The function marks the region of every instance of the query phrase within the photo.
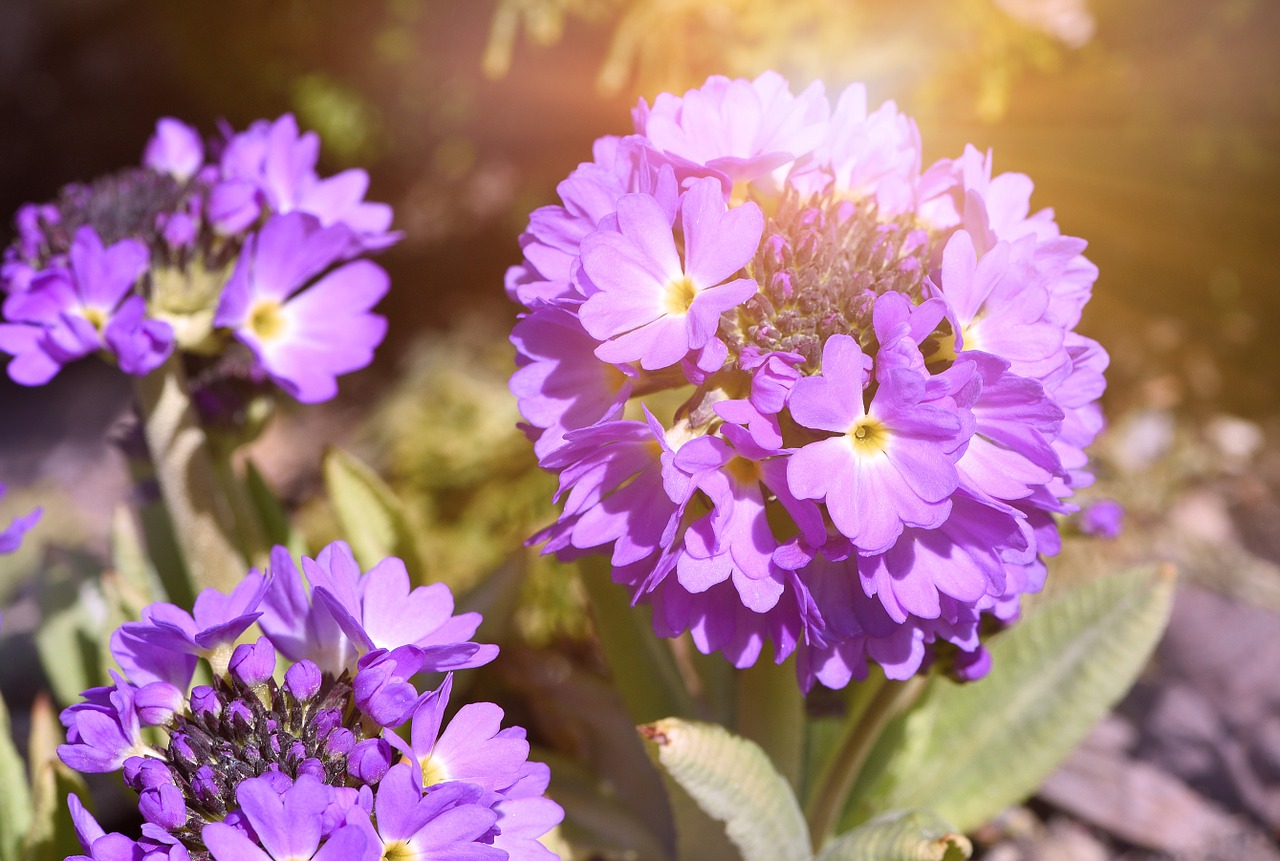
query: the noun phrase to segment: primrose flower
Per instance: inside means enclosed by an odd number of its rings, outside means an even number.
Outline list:
[[[490,703],[466,703],[441,734],[442,712],[452,688],[452,673],[437,690],[418,691],[411,677],[419,671],[475,667],[494,658],[497,648],[468,641],[480,620],[475,614],[452,615],[453,599],[445,586],[411,588],[401,560],[387,559],[363,575],[345,545],[331,545],[315,559],[302,559],[312,589],[309,596],[286,549],[275,547],[268,575],[253,572],[229,595],[205,589],[191,614],[171,605],[153,604],[112,638],[112,653],[126,672],[112,675],[113,686],[93,689],[61,715],[69,739],[57,752],[68,766],[91,774],[118,771],[138,796],[142,838],[105,834],[74,796],[68,800],[81,842],[92,861],[151,859],[206,861],[455,857],[547,861],[555,858],[537,841],[563,817],[558,805],[544,797],[550,771],[529,761],[524,729],[501,726],[502,711]],[[413,748],[387,729],[414,717]],[[191,686],[197,660],[207,661],[212,683]],[[265,635],[234,645],[255,622]],[[438,764],[433,772],[420,763],[419,755]]]
[[[401,235],[389,229],[392,215],[388,205],[364,201],[368,175],[356,168],[324,179],[315,172],[320,139],[312,132],[300,133],[292,115],[262,122],[239,134],[228,129],[207,147],[196,130],[173,118],[160,119],[138,167],[63,188],[54,203],[24,205],[15,216],[16,238],[0,259],[0,351],[13,356],[7,371],[16,382],[32,386],[47,383],[65,364],[92,354],[103,354],[130,376],[147,376],[178,351],[194,384],[197,404],[234,415],[238,405],[221,403],[233,393],[241,399],[267,393],[271,382],[298,400],[313,402],[334,397],[337,377],[368,365],[385,332],[385,320],[369,312],[388,290],[386,272],[360,256],[393,245]]]
[[[767,73],[751,81],[714,77],[682,96],[664,93],[634,110],[635,134],[597,140],[592,157],[559,185],[560,203],[534,211],[521,241],[524,260],[507,273],[507,292],[525,311],[512,334],[518,369],[510,382],[542,466],[558,475],[563,514],[535,538],[563,558],[604,551],[634,602],[652,604],[654,630],[667,637],[689,632],[698,648],[747,667],[768,650],[779,663],[796,651],[800,684],[841,687],[876,663],[899,680],[937,662],[958,678],[976,679],[991,665],[979,635],[985,618],[1003,624],[1017,619],[1019,597],[1044,583],[1044,558],[1058,550],[1055,514],[1071,512],[1074,489],[1091,483],[1085,449],[1100,430],[1106,352],[1075,330],[1097,274],[1079,239],[1062,236],[1049,210],[1030,210],[1031,180],[1019,174],[993,174],[991,157],[973,148],[922,170],[919,130],[890,102],[871,111],[863,85],[852,85],[831,105],[818,82],[795,96],[781,75]]]
[[[231,331],[253,352],[266,375],[302,403],[330,400],[337,392],[337,376],[367,366],[386,331],[386,319],[368,312],[388,290],[388,278],[381,268],[366,260],[352,261],[310,281],[343,257],[350,232],[340,224],[324,229],[316,218],[299,212],[271,218],[258,233],[250,237],[225,287],[214,318],[214,325]]]

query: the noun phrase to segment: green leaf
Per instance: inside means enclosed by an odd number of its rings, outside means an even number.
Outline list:
[[[10,719],[4,700],[0,696],[0,787],[4,787],[0,794],[0,861],[17,861],[22,857],[18,852],[23,835],[28,831],[32,816],[32,805],[25,766],[13,740]]]
[[[325,455],[323,469],[327,491],[345,537],[348,541],[357,560],[366,570],[391,555],[403,559],[414,584],[422,582],[420,561],[410,526],[402,505],[389,486],[368,466],[341,449],[331,448]]]
[[[31,756],[33,807],[32,817],[23,844],[22,858],[32,861],[55,861],[82,852],[66,800],[69,793],[87,796],[87,788],[82,778],[57,758],[56,747],[64,737],[49,698],[42,696],[35,701],[32,713]]]
[[[112,519],[110,536],[112,564],[121,581],[121,593],[128,596],[127,603],[130,609],[139,609],[143,606],[163,599],[163,589],[157,572],[148,556],[143,540],[129,507],[122,504],[116,508]]]
[[[711,817],[725,823],[725,832],[741,853],[743,861],[811,861],[809,833],[797,801],[786,779],[780,775],[758,745],[728,732],[718,725],[670,718],[642,726],[641,734],[653,744],[653,754],[666,773]]]
[[[944,820],[928,811],[912,811],[903,813],[885,815],[843,834],[826,846],[816,861],[962,861],[972,855],[972,844],[965,836],[952,830]]]
[[[896,756],[847,818],[856,821],[888,810],[931,809],[963,831],[976,827],[1004,808],[1030,795],[1130,687],[1152,652],[1166,624],[1173,595],[1174,577],[1171,567],[1150,566],[1092,580],[1029,612],[1022,621],[989,642],[994,668],[987,678],[964,686],[937,679],[918,708],[907,715]]]
[[[50,548],[47,565],[38,582],[37,595],[43,621],[35,635],[37,649],[56,698],[63,703],[76,702],[84,690],[102,683],[107,677],[105,659],[111,609],[102,589],[100,563],[87,555],[60,548]]]
[[[250,501],[259,519],[269,544],[286,546],[294,557],[305,555],[307,551],[304,539],[298,531],[293,528],[286,511],[270,488],[252,460],[245,460],[245,483]]]

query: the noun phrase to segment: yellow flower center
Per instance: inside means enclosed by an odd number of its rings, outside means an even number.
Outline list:
[[[248,320],[250,329],[260,340],[270,340],[279,336],[285,328],[286,321],[279,302],[271,299],[259,299],[250,311]]]
[[[397,840],[384,844],[380,858],[384,861],[414,861],[419,857],[417,852],[411,849],[408,844],[402,841]]]
[[[100,308],[90,306],[83,309],[82,315],[94,328],[97,332],[101,333],[105,326],[107,321],[107,312]]]
[[[736,456],[729,461],[726,467],[726,471],[738,484],[743,485],[759,482],[761,477],[760,464],[747,458]]]
[[[684,315],[688,313],[689,309],[697,294],[697,290],[693,281],[686,275],[669,283],[666,288],[666,294],[664,298],[664,308],[667,314],[674,315]]]
[[[859,455],[868,456],[883,453],[886,448],[890,434],[888,430],[880,420],[871,416],[862,416],[847,433],[855,453]]]
[[[429,757],[421,762],[424,788],[449,780],[450,776],[446,764],[437,757]]]

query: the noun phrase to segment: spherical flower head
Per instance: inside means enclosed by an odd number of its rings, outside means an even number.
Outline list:
[[[207,425],[245,425],[246,403],[271,393],[271,382],[305,403],[326,400],[336,393],[335,377],[367,365],[385,332],[385,320],[368,312],[387,290],[386,273],[369,261],[353,259],[396,243],[389,206],[363,200],[369,177],[357,169],[323,179],[314,171],[320,139],[313,133],[300,133],[291,115],[261,123],[212,147],[219,157],[210,163],[198,131],[173,118],[160,119],[139,166],[63,188],[54,203],[24,205],[14,217],[17,237],[0,258],[0,293],[7,294],[0,326],[0,351],[13,355],[8,374],[23,385],[42,385],[70,361],[99,352],[130,375],[144,376],[157,370],[175,350],[184,353],[193,397]],[[281,216],[308,221],[304,239],[297,228],[271,226]]]
[[[420,691],[413,680],[416,673],[476,666],[493,658],[497,648],[465,641],[481,620],[474,614],[452,616],[453,599],[445,586],[410,588],[402,561],[391,559],[362,574],[345,545],[335,545],[303,564],[316,591],[309,597],[299,583],[277,596],[268,612],[259,608],[273,581],[299,575],[285,547],[274,548],[269,575],[253,572],[229,595],[206,590],[190,614],[173,605],[153,605],[112,639],[116,655],[145,685],[113,673],[114,686],[85,691],[86,700],[62,712],[69,742],[58,749],[63,762],[83,772],[122,771],[125,784],[137,793],[143,838],[104,834],[74,798],[68,802],[89,859],[285,860],[402,857],[552,859],[536,841],[559,821],[560,807],[544,797],[547,766],[528,762],[524,729],[500,726],[502,713],[494,704],[466,704],[442,735],[439,720],[452,685],[451,673],[438,691]],[[423,712],[415,744],[454,769],[446,781],[426,780],[412,748],[382,727],[401,723]],[[297,656],[297,649],[326,652],[305,638],[316,631],[347,642],[329,657],[364,653],[358,662],[321,663]],[[212,683],[189,687],[196,658],[210,663]],[[234,645],[254,621],[261,621],[265,636]],[[278,683],[275,672],[281,656],[289,661]],[[407,638],[391,650],[374,645]]]
[[[593,157],[560,185],[561,203],[535,211],[521,240],[525,260],[508,274],[508,293],[528,310],[513,333],[518,369],[511,383],[542,466],[558,474],[563,514],[536,538],[565,559],[595,550],[610,554],[614,579],[654,610],[655,630],[669,637],[688,631],[701,651],[721,651],[737,666],[750,665],[771,641],[775,661],[800,650],[800,682],[841,687],[876,663],[895,679],[937,664],[966,679],[986,672],[979,630],[984,615],[1012,622],[1020,595],[1043,583],[1043,558],[1058,549],[1053,514],[1071,510],[1066,498],[1090,480],[1084,448],[1099,430],[1105,351],[1073,331],[1097,270],[1082,257],[1083,241],[1061,235],[1050,211],[1030,212],[1030,180],[1018,174],[993,175],[990,158],[973,150],[921,170],[919,130],[891,103],[869,110],[864,86],[853,85],[831,106],[818,84],[795,96],[780,76],[770,72],[752,81],[715,78],[682,96],[664,94],[635,110],[636,135],[598,140]]]

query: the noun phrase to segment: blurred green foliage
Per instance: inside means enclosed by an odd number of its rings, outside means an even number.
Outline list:
[[[595,82],[607,94],[629,89],[682,91],[712,74],[753,77],[766,68],[777,68],[797,80],[820,78],[832,83],[857,79],[893,79],[896,92],[915,91],[925,102],[944,100],[964,92],[976,116],[991,122],[1003,116],[1014,81],[1025,71],[1055,69],[1067,47],[1078,47],[1093,31],[1092,19],[1083,0],[1052,3],[1041,0],[942,0],[894,4],[831,0],[499,0],[484,61],[487,74],[500,77],[509,71],[521,29],[537,45],[558,43],[574,18],[612,29],[609,45]],[[1046,6],[1067,12],[1054,15]]]
[[[520,418],[506,384],[513,364],[513,351],[495,322],[478,317],[462,321],[450,331],[423,339],[408,354],[394,389],[370,418],[366,432],[418,532],[416,547],[429,580],[446,582],[460,594],[516,556],[529,569],[515,621],[526,641],[542,645],[559,636],[582,637],[587,630],[581,591],[572,569],[524,544],[535,531],[553,520],[554,480],[538,468],[531,446],[517,426]]]

